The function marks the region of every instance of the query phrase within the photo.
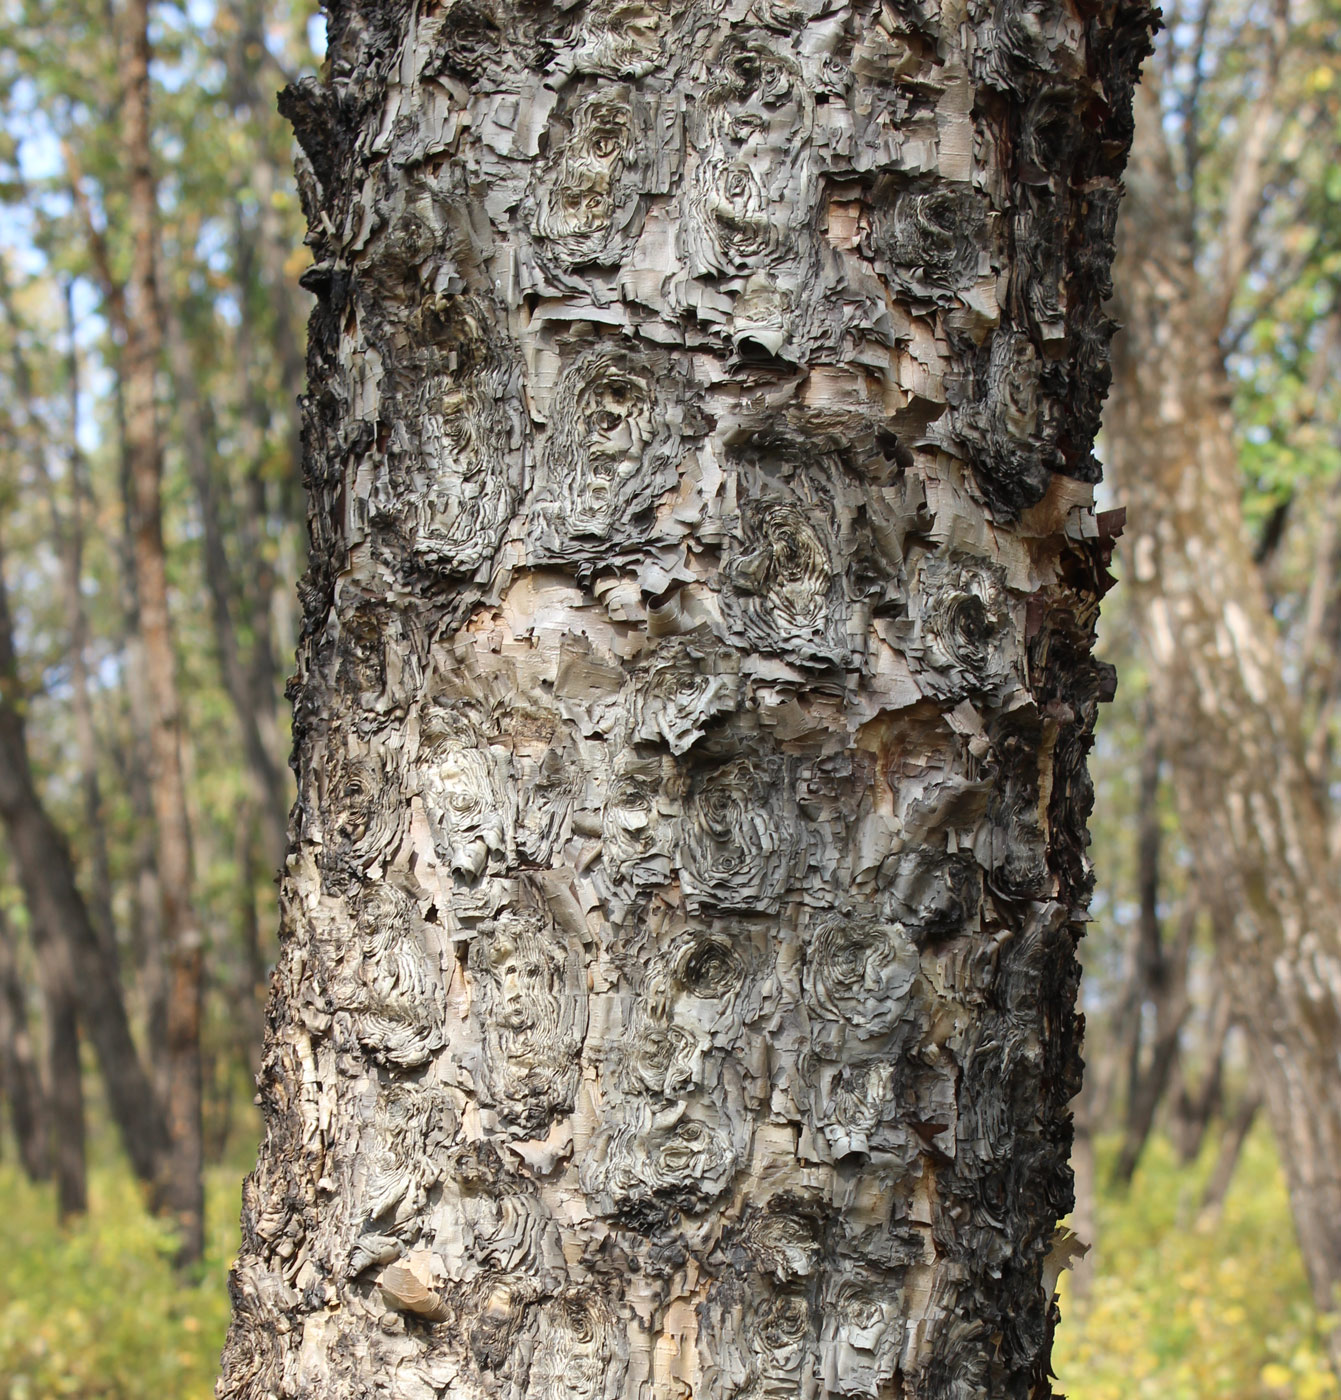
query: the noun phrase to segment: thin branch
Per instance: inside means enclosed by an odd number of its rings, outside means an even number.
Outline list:
[[[126,327],[125,286],[113,273],[110,252],[104,231],[97,224],[84,184],[83,172],[76,153],[68,141],[62,141],[61,147],[66,169],[68,186],[83,229],[96,280],[102,292],[110,321],[119,338],[124,338]]]
[[[1185,171],[1191,196],[1188,208],[1195,209],[1195,194],[1200,154],[1200,98],[1205,78],[1204,60],[1210,20],[1214,7],[1214,0],[1203,0],[1191,53],[1192,79],[1181,106]],[[1195,246],[1196,231],[1194,226],[1189,230]]]
[[[1255,230],[1263,207],[1263,194],[1267,181],[1267,163],[1272,142],[1277,130],[1280,116],[1277,107],[1282,60],[1289,36],[1289,0],[1273,0],[1271,21],[1267,29],[1267,55],[1261,75],[1261,88],[1245,125],[1245,137],[1241,140],[1222,221],[1221,255],[1212,284],[1210,331],[1218,341],[1227,324],[1235,295],[1252,257]]]

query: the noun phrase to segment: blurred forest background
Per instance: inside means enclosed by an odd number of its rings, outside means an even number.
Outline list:
[[[0,1208],[9,1236],[0,1282],[0,1395],[20,1400],[209,1396],[227,1315],[225,1276],[258,1127],[252,1102],[290,781],[284,677],[292,654],[305,541],[297,451],[307,293],[291,139],[274,94],[321,62],[321,22],[291,0],[146,5],[145,0],[0,0],[0,823]],[[1102,623],[1103,652],[1121,677],[1094,754],[1095,919],[1085,944],[1088,1083],[1077,1107],[1077,1232],[1094,1247],[1063,1284],[1055,1368],[1072,1400],[1337,1397],[1327,1341],[1337,1322],[1296,1241],[1302,1188],[1252,1065],[1280,1026],[1242,1024],[1230,1004],[1238,952],[1211,887],[1218,859],[1251,859],[1177,795],[1190,749],[1159,645],[1204,646],[1178,619],[1246,598],[1257,671],[1236,683],[1307,776],[1294,816],[1336,851],[1341,638],[1341,55],[1333,0],[1175,0],[1142,99],[1116,313],[1132,327],[1120,355],[1102,454],[1115,470],[1102,504],[1132,503],[1186,545],[1188,567],[1144,563],[1132,528]],[[1167,468],[1195,437],[1191,466],[1215,508],[1189,510]],[[181,735],[181,780],[162,791],[155,753]],[[199,1084],[201,1134],[169,1147],[171,1115],[191,1113]],[[164,839],[184,811],[191,849]],[[1220,736],[1222,764],[1248,761]],[[1242,781],[1284,785],[1275,770]]]

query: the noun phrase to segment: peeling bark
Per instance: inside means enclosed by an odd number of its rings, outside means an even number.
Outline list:
[[[457,3],[333,7],[328,78],[287,89],[315,261],[304,446],[313,545],[294,705],[299,780],[262,1087],[267,1137],[249,1182],[221,1396],[1048,1395],[1055,1220],[1071,1206],[1069,1100],[1079,1080],[1075,945],[1088,903],[1086,750],[1112,676],[1089,654],[1113,522],[1092,515],[1092,446],[1109,324],[1100,312],[1135,71],[1151,22],[1144,5],[945,8],[768,0],[650,4]]]

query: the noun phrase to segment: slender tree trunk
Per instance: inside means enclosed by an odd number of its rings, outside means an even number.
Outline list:
[[[1225,1122],[1215,1166],[1205,1188],[1201,1203],[1202,1216],[1216,1221],[1222,1212],[1244,1146],[1261,1107],[1261,1099],[1255,1091],[1250,1090],[1244,1097],[1233,1115]]]
[[[68,844],[47,813],[33,784],[19,700],[8,602],[0,566],[0,820],[4,823],[13,856],[15,876],[23,892],[37,961],[59,968],[58,983],[78,988],[80,1013],[101,1067],[111,1110],[134,1170],[146,1183],[156,1180],[166,1153],[166,1134],[152,1090],[139,1059],[125,1012],[117,969],[95,929],[78,888]]]
[[[150,1044],[158,1048],[167,1045],[168,974],[163,923],[163,903],[156,862],[152,786],[148,770],[152,768],[150,699],[147,687],[136,568],[136,499],[127,410],[127,395],[123,358],[117,362],[113,396],[120,456],[120,484],[125,526],[120,543],[120,570],[124,596],[125,632],[122,641],[128,719],[131,732],[130,761],[120,765],[135,816],[134,873],[131,887],[132,913],[130,936],[136,971],[135,986]],[[115,276],[105,236],[93,218],[76,152],[67,145],[62,147],[71,198],[81,219],[90,258],[103,295],[103,307],[123,352],[131,334],[127,321],[126,288]],[[149,1063],[161,1099],[167,1100],[165,1055],[154,1054]],[[115,11],[107,4],[108,21],[115,29]]]
[[[150,719],[150,748],[157,865],[169,974],[166,1020],[166,1111],[172,1154],[163,1185],[164,1203],[180,1225],[182,1262],[198,1259],[203,1248],[203,1214],[200,1035],[203,938],[192,906],[190,835],[182,761],[182,731],[169,610],[161,505],[162,459],[158,425],[157,379],[163,348],[162,315],[157,278],[157,189],[153,168],[149,109],[150,81],[149,0],[127,0],[122,15],[122,134],[129,179],[128,225],[132,250],[131,274],[126,286],[126,336],[121,366],[126,398],[126,440],[134,507],[133,558]]]
[[[113,905],[113,891],[98,768],[98,747],[88,668],[89,627],[83,592],[84,508],[88,491],[87,470],[79,440],[80,371],[71,283],[64,285],[67,339],[68,460],[70,501],[63,531],[58,524],[56,534],[62,543],[64,592],[69,626],[72,702],[88,833],[92,908],[96,926],[109,952],[115,953],[117,944]],[[57,520],[58,510],[52,488],[52,522]]]
[[[1123,1142],[1115,1166],[1115,1178],[1124,1185],[1130,1183],[1174,1075],[1179,1056],[1182,1031],[1191,1008],[1187,979],[1190,954],[1197,916],[1196,905],[1188,904],[1182,913],[1178,935],[1171,950],[1161,950],[1158,976],[1148,986],[1155,1007],[1154,1034],[1147,1063],[1131,1067]]]
[[[278,689],[275,684],[269,628],[267,624],[252,649],[266,653],[262,666],[270,673],[269,693],[262,704],[253,679],[257,664],[248,664],[242,654],[232,614],[242,593],[226,551],[209,444],[195,383],[195,369],[179,316],[171,314],[167,317],[170,359],[182,429],[183,448],[201,512],[205,579],[221,676],[239,726],[255,798],[254,807],[268,864],[277,868],[283,858],[288,786],[264,729],[274,733],[273,718]],[[269,588],[262,606],[268,606]]]
[[[1181,1163],[1186,1167],[1199,1156],[1206,1133],[1215,1116],[1223,1107],[1223,1086],[1225,1059],[1234,1022],[1227,998],[1216,983],[1207,1019],[1206,1050],[1204,1069],[1199,1085],[1190,1085],[1187,1078],[1186,1055],[1176,1058],[1172,1073],[1175,1081],[1169,1131]]]
[[[327,80],[288,90],[315,261],[305,442],[312,542],[295,716],[299,780],[262,1084],[267,1136],[248,1186],[221,1396],[704,1396],[1048,1396],[1056,1219],[1071,1207],[1069,1100],[1079,1079],[1075,951],[1092,882],[1084,855],[1090,728],[1112,678],[1089,654],[1112,522],[1092,515],[1093,454],[1109,327],[1101,311],[1133,80],[1151,17],[1144,6],[956,11],[850,4],[332,5]]]
[[[89,862],[93,895],[90,911],[99,934],[109,951],[115,948],[111,887],[97,770],[97,748],[89,688],[87,660],[88,636],[87,614],[82,593],[84,464],[78,442],[79,367],[70,289],[67,282],[64,293],[68,342],[66,358],[69,438],[66,447],[70,500],[67,514],[61,507],[58,487],[49,468],[45,426],[31,413],[37,394],[30,363],[20,338],[21,322],[9,283],[0,271],[0,302],[14,331],[10,351],[15,393],[29,413],[22,436],[28,461],[46,496],[53,538],[60,559],[63,600],[69,632],[70,679],[74,725],[85,805]]]
[[[1071,1265],[1071,1294],[1083,1306],[1090,1299],[1097,1270],[1098,1252],[1101,1246],[1098,1229],[1097,1190],[1098,1185],[1094,1143],[1094,1110],[1089,1091],[1088,1074],[1086,1084],[1075,1101],[1074,1118],[1074,1139],[1072,1153],[1075,1204],[1072,1214],[1072,1222],[1076,1236],[1087,1247],[1085,1253]]]
[[[1197,276],[1153,94],[1145,94],[1129,182],[1131,206],[1119,274],[1119,313],[1126,328],[1113,351],[1116,388],[1106,427],[1111,459],[1133,526],[1127,546],[1132,598],[1149,651],[1153,691],[1184,837],[1193,856],[1200,899],[1214,920],[1220,950],[1219,969],[1250,1045],[1289,1185],[1300,1245],[1319,1310],[1334,1312],[1341,1273],[1341,906],[1326,841],[1327,822],[1306,766],[1300,712],[1284,683],[1278,635],[1242,525],[1238,463],[1229,414],[1230,386],[1216,340],[1221,288],[1203,288]],[[1334,1334],[1334,1361],[1341,1367],[1340,1328]]]
[[[13,940],[13,931],[0,910],[0,1094],[8,1105],[11,1129],[23,1170],[31,1181],[43,1181],[50,1177],[50,1157],[48,1143],[48,1115],[31,1039],[27,1004]]]
[[[50,1110],[52,1167],[56,1184],[58,1213],[63,1222],[87,1210],[84,1100],[79,1047],[77,997],[73,965],[63,940],[38,931],[33,939],[44,1006],[47,1100]]]

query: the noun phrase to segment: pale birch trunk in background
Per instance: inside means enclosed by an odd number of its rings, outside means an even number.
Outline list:
[[[1279,636],[1244,529],[1238,459],[1230,415],[1231,388],[1218,342],[1229,303],[1222,280],[1207,285],[1198,275],[1154,93],[1143,91],[1118,278],[1118,313],[1125,327],[1114,347],[1114,397],[1104,420],[1107,452],[1121,497],[1129,503],[1129,591],[1149,658],[1152,693],[1184,840],[1191,853],[1198,900],[1209,911],[1220,947],[1217,967],[1248,1040],[1289,1185],[1301,1250],[1319,1310],[1334,1312],[1341,1266],[1341,907],[1327,843],[1327,819],[1305,761],[1305,740],[1298,705],[1286,689]],[[1333,1330],[1333,1362],[1341,1367],[1341,1330]]]
[[[1075,946],[1088,904],[1086,749],[1110,676],[1089,655],[1111,523],[1093,516],[1091,441],[1107,376],[1106,280],[1136,64],[1149,43],[1144,5],[904,6],[830,0],[334,5],[326,80],[289,90],[315,262],[305,443],[312,549],[295,695],[298,784],[262,1086],[267,1136],[248,1186],[221,1396],[1047,1396],[1058,1217],[1071,1207],[1069,1100],[1079,1081]]]

